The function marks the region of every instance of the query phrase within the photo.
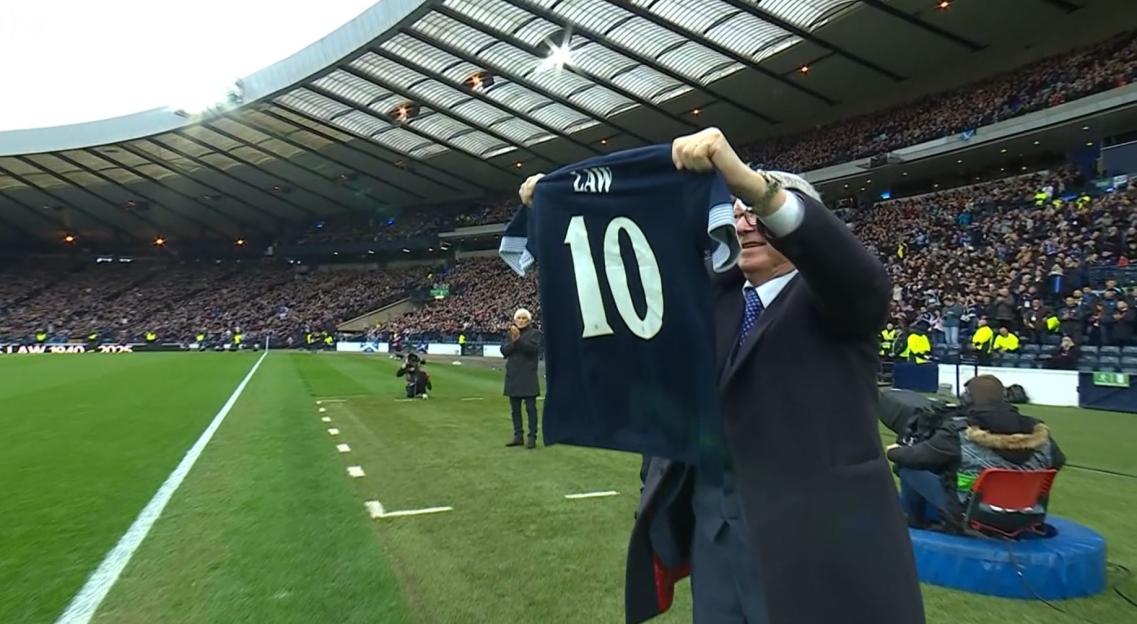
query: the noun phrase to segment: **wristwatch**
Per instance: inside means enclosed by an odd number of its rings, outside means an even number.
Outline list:
[[[763,178],[766,184],[766,190],[762,195],[754,200],[753,204],[749,207],[749,211],[759,216],[767,216],[773,213],[771,205],[777,195],[783,188],[783,184],[779,179],[765,171],[759,170],[755,172]]]

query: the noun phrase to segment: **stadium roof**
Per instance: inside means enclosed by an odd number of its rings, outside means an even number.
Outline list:
[[[384,0],[316,44],[235,84],[206,114],[160,109],[114,119],[53,128],[0,132],[0,233],[56,240],[69,231],[95,240],[146,241],[154,237],[270,240],[283,224],[348,212],[393,214],[402,207],[495,195],[512,190],[525,175],[618,149],[659,142],[714,123],[749,138],[831,112],[833,108],[887,89],[1001,37],[1012,22],[1021,32],[1078,8],[1066,0],[1020,0],[996,3],[961,2],[944,12],[925,0],[447,0]]]

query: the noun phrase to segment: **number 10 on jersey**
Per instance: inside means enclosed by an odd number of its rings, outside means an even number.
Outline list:
[[[661,329],[664,309],[661,277],[655,255],[643,232],[635,222],[625,217],[616,217],[610,221],[605,231],[603,243],[603,257],[606,276],[618,313],[629,330],[638,337],[647,340],[653,338]],[[583,216],[577,215],[570,220],[564,241],[570,248],[583,328],[582,338],[590,338],[613,334],[603,303],[601,290]],[[635,255],[646,304],[645,316],[639,317],[632,300],[626,271],[620,249],[619,235],[622,230],[629,238]]]

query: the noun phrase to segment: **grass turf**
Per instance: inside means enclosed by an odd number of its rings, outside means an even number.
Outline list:
[[[265,362],[97,614],[98,622],[502,622],[622,622],[623,557],[638,493],[638,456],[560,446],[530,451],[503,447],[511,434],[498,371],[472,366],[430,365],[436,386],[429,400],[405,401],[391,361],[380,357],[274,352]],[[49,622],[57,615],[181,457],[254,361],[251,356],[227,354],[139,354],[128,356],[43,356],[0,359],[0,426],[6,434],[0,441],[0,622]],[[995,599],[924,587],[930,623],[1013,622],[1117,624],[1132,622],[1137,610],[1111,592],[1094,598],[1056,603],[1065,614],[1040,603]],[[1057,479],[1053,511],[1088,524],[1109,538],[1111,562],[1137,567],[1137,540],[1129,526],[1137,500],[1137,479],[1071,467]],[[1137,475],[1137,456],[1131,452],[1137,415],[1032,407],[1028,411],[1049,421],[1072,464]],[[363,501],[378,500],[389,510],[451,505],[454,512],[370,521]],[[683,588],[672,611],[657,622],[690,622],[689,592]],[[1115,568],[1110,579],[1131,596],[1137,594],[1137,581]],[[564,494],[617,489],[617,497],[565,500]],[[349,480],[348,465],[362,465],[368,476]],[[337,454],[336,443],[350,444],[351,453]],[[334,439],[325,430],[332,425],[343,432]]]

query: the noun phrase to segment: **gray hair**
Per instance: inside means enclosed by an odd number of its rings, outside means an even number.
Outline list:
[[[513,318],[515,319],[519,317],[523,317],[532,320],[532,315],[529,310],[524,308],[520,308],[514,313]]]

